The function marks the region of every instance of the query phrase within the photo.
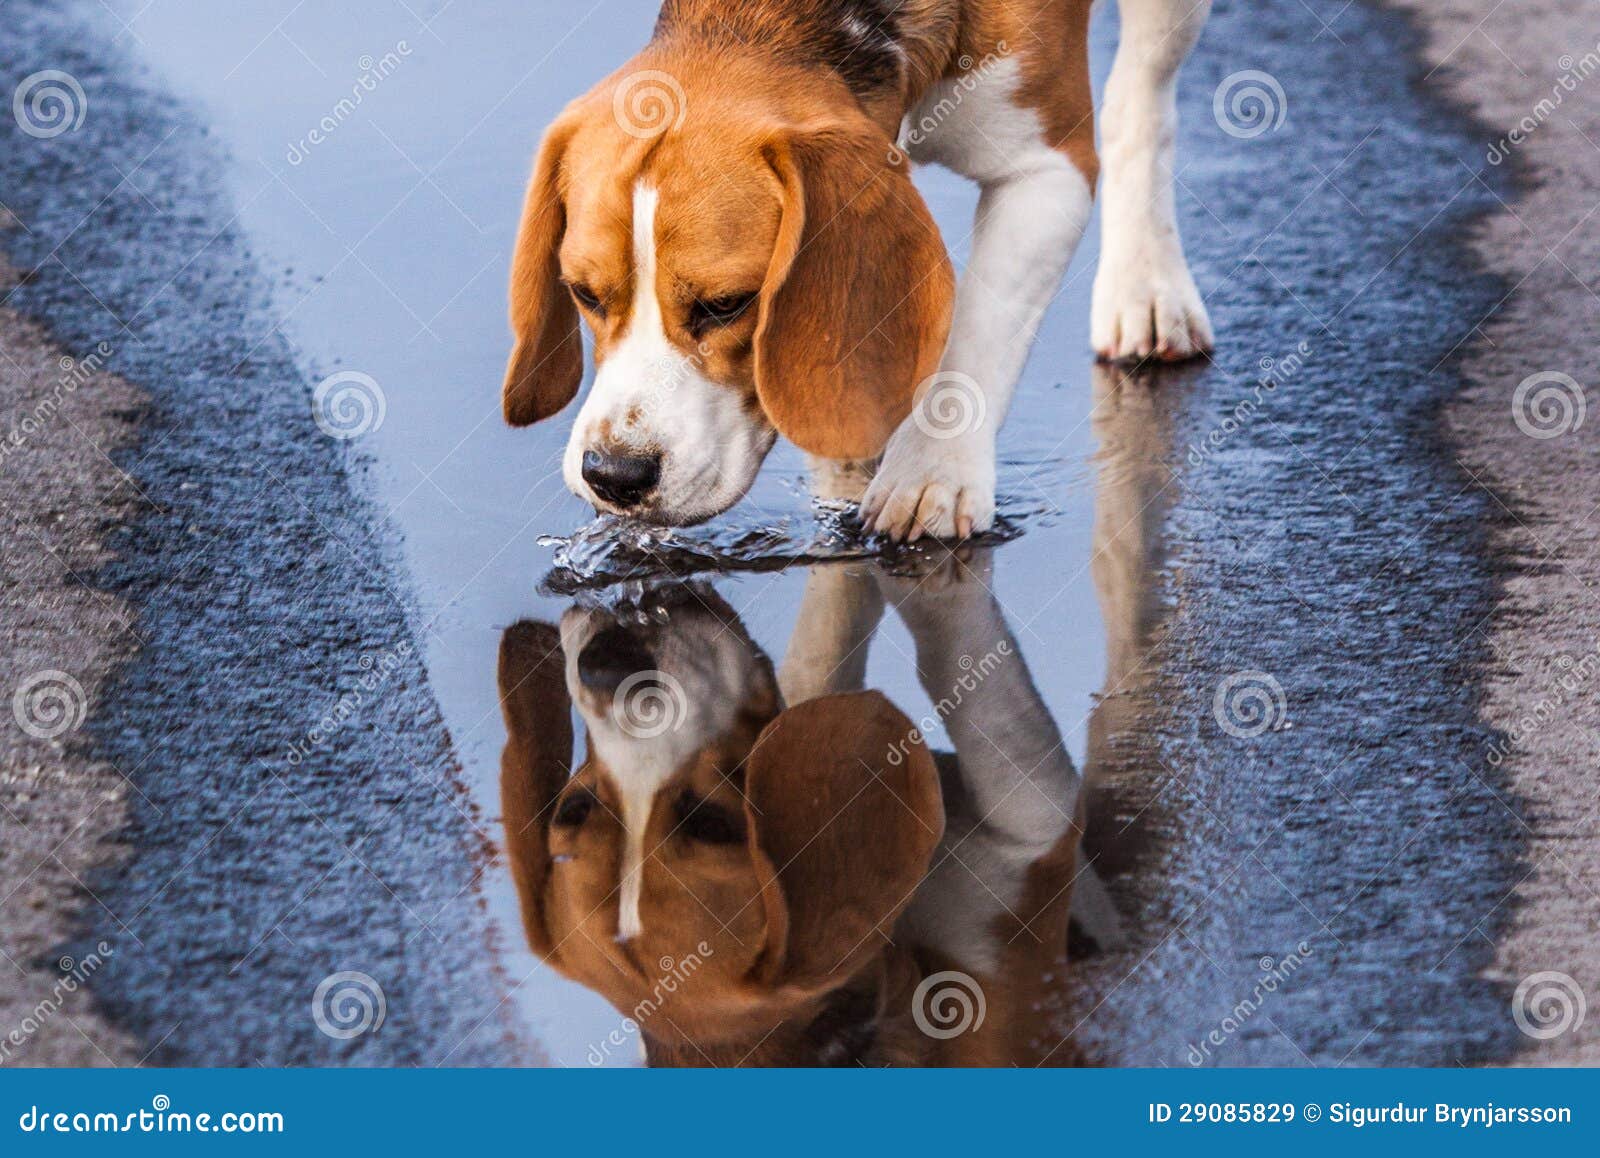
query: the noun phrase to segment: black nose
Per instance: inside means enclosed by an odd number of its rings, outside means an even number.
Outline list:
[[[660,455],[627,455],[603,453],[590,450],[583,454],[581,476],[599,498],[620,508],[626,509],[638,505],[660,479]]]
[[[591,689],[614,692],[627,678],[637,673],[654,670],[655,658],[638,636],[621,625],[606,627],[594,636],[581,650],[578,660],[578,672],[581,683]]]

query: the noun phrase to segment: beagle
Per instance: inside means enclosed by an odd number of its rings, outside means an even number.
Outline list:
[[[1096,880],[1076,873],[1078,779],[989,589],[986,555],[954,582],[834,566],[813,570],[781,678],[716,593],[700,585],[668,589],[626,614],[578,606],[556,627],[524,621],[504,633],[498,678],[508,735],[501,775],[508,849],[530,946],[561,973],[600,993],[638,1027],[651,1065],[1004,1064],[1077,1061],[1075,1047],[1050,1021],[1066,1000],[1069,899],[1090,938],[1114,942],[1117,921]],[[909,718],[878,692],[860,690],[865,649],[887,602],[895,605],[917,642],[919,673],[957,752],[934,756]],[[587,727],[587,755],[574,769],[572,705]]]
[[[510,293],[514,345],[503,388],[504,417],[518,427],[555,415],[576,395],[584,369],[580,317],[591,329],[597,373],[571,433],[562,468],[568,487],[599,509],[677,526],[707,520],[741,498],[780,432],[812,457],[821,493],[858,500],[865,528],[897,538],[964,537],[992,526],[997,434],[1037,329],[1085,229],[1103,157],[1103,244],[1092,304],[1091,343],[1102,359],[1183,359],[1211,348],[1210,323],[1181,249],[1174,203],[1175,77],[1209,13],[1209,0],[1120,0],[1122,38],[1106,88],[1098,155],[1087,53],[1091,0],[667,0],[645,50],[558,115],[539,149],[516,243]],[[958,285],[934,220],[910,180],[908,159],[945,165],[981,186],[969,261]]]

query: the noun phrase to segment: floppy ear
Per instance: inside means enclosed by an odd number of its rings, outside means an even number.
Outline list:
[[[522,427],[554,414],[574,397],[583,373],[582,342],[576,308],[559,277],[558,251],[567,221],[560,183],[560,165],[574,127],[559,123],[546,132],[527,193],[513,260],[510,290],[510,317],[515,343],[503,385],[502,404],[507,423]]]
[[[879,930],[886,936],[922,880],[944,828],[944,813],[935,765],[908,718],[878,692],[863,692],[812,699],[780,714],[761,734],[747,762],[745,791],[748,836],[767,915],[767,944],[756,977],[765,984],[821,990],[844,982],[882,949]]]
[[[818,129],[795,131],[770,141],[765,152],[782,185],[782,215],[775,253],[761,293],[761,314],[755,343],[757,395],[773,426],[802,449],[825,458],[866,459],[880,454],[890,434],[910,411],[917,385],[936,372],[948,332],[955,281],[938,229],[909,178],[907,159],[864,117]]]
[[[503,818],[512,873],[519,895],[524,924],[531,949],[542,958],[551,955],[552,943],[544,916],[544,900],[550,865],[547,836],[553,802],[570,775],[573,743],[570,697],[565,685],[564,660],[557,628],[525,620],[508,628],[501,640],[498,668],[498,686],[508,737],[502,757],[501,785]]]

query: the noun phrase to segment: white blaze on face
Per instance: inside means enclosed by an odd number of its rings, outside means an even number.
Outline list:
[[[586,451],[661,455],[661,480],[642,506],[628,513],[656,522],[679,524],[696,522],[721,512],[739,499],[749,487],[775,437],[773,430],[746,407],[737,388],[712,382],[702,374],[702,358],[679,348],[668,337],[657,290],[658,276],[655,225],[659,203],[658,190],[640,180],[633,192],[632,250],[635,290],[626,331],[597,370],[595,381],[576,420],[564,458],[563,473],[570,490],[593,505],[602,506],[582,478],[582,458]],[[609,442],[602,446],[601,428],[609,428]]]
[[[654,670],[663,682],[679,691],[663,701],[665,717],[650,716],[648,726],[639,727],[640,706],[583,687],[578,664],[585,645],[612,620],[607,613],[573,609],[564,614],[560,627],[568,690],[586,725],[590,747],[609,774],[624,831],[619,880],[618,941],[627,941],[642,932],[640,902],[649,820],[670,782],[705,746],[730,731],[744,705],[771,687],[771,675],[739,633],[730,630],[715,616],[682,613],[671,619],[667,630],[652,644]]]

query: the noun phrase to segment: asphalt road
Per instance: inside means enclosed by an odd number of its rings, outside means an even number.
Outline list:
[[[39,140],[7,118],[1,198],[21,224],[7,248],[28,276],[7,305],[48,323],[53,339],[68,352],[110,346],[107,364],[146,393],[135,446],[109,450],[135,482],[140,510],[104,534],[111,557],[78,578],[135,606],[141,649],[101,688],[77,740],[129,783],[126,862],[82,876],[88,900],[66,916],[64,953],[107,940],[117,952],[93,982],[100,1009],[154,1061],[244,1065],[476,1063],[538,1056],[515,1048],[473,883],[486,858],[487,832],[463,795],[449,743],[425,679],[392,546],[372,537],[347,483],[346,446],[320,434],[304,401],[302,376],[267,307],[267,286],[221,188],[218,157],[205,124],[135,65],[96,12],[50,4],[7,4],[6,91],[45,60],[92,91],[94,114],[78,132]],[[380,1030],[345,1039],[322,1032],[311,1009],[319,984],[340,973],[363,973],[381,988],[386,1014]],[[25,867],[8,905],[30,904]]]

